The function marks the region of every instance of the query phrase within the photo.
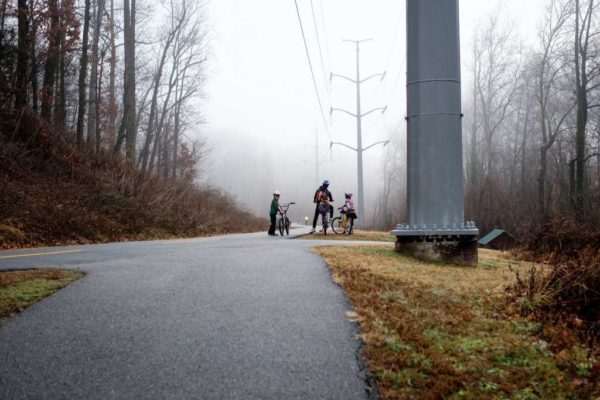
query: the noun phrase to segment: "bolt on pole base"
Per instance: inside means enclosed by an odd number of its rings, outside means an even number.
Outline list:
[[[474,224],[469,222],[466,226],[459,228],[442,229],[430,228],[416,229],[416,227],[411,227],[403,225],[398,225],[397,229],[390,233],[396,236],[395,250],[400,253],[426,261],[437,262],[465,266],[478,266],[478,241],[479,231]]]

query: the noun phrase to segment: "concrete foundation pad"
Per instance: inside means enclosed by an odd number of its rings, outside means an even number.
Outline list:
[[[477,236],[471,235],[466,236],[452,236],[448,237],[430,236],[397,236],[397,240],[394,247],[396,251],[425,261],[429,261],[468,266],[478,266],[478,247]]]

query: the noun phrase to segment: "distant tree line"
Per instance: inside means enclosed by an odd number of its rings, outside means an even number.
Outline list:
[[[464,45],[464,49],[471,52],[472,65],[468,74],[470,82],[463,80],[463,137],[465,169],[466,214],[468,219],[475,220],[484,232],[496,226],[517,231],[525,221],[543,227],[550,219],[570,217],[581,223],[599,224],[600,220],[600,6],[598,0],[547,0],[542,21],[539,25],[532,45],[526,45],[516,36],[509,22],[494,14],[476,29],[473,42]],[[388,226],[402,220],[402,205],[385,208],[388,198],[404,191],[405,177],[396,173],[398,164],[405,161],[400,143],[388,150],[385,175],[386,185],[377,214],[379,225]]]
[[[171,0],[164,2],[138,4],[135,0],[123,0],[119,5],[113,0],[85,0],[80,3],[70,0],[0,0],[0,111],[4,117],[16,115],[17,123],[24,118],[36,118],[89,153],[102,153],[125,158],[146,174],[159,174],[167,178],[193,179],[196,171],[196,162],[205,150],[204,142],[185,135],[189,128],[202,121],[199,108],[206,69],[207,47],[207,32],[204,22],[204,4],[193,0]]]

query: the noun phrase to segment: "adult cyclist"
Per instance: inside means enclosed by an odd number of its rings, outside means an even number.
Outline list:
[[[333,218],[334,207],[329,203],[333,202],[333,198],[328,188],[330,183],[329,180],[325,179],[320,187],[316,191],[313,198],[313,201],[316,205],[313,221],[312,227],[311,234],[315,232],[317,222],[319,215],[319,206],[323,202],[319,200],[323,197],[325,197],[328,199],[330,215],[330,218]]]

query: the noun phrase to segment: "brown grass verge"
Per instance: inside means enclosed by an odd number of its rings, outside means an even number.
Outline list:
[[[501,253],[481,251],[479,268],[472,268],[426,263],[395,253],[391,244],[348,248],[323,247],[315,250],[330,266],[335,280],[345,289],[355,308],[365,344],[364,355],[384,399],[588,399],[596,389],[591,380],[595,362],[581,345],[575,344],[567,351],[554,354],[540,335],[540,324],[506,312],[505,287],[515,280],[512,270],[526,271],[529,264],[507,260]]]
[[[53,269],[35,269],[28,270],[0,271],[0,320],[6,318],[15,313],[21,312],[26,308],[48,296],[83,276],[82,272]]]
[[[336,234],[328,230],[327,236],[320,232],[316,232],[312,234],[303,236],[300,238],[307,240],[327,240],[350,241],[367,241],[390,242],[394,242],[397,238],[388,232],[380,231],[375,231],[359,230],[355,229],[353,235]]]

